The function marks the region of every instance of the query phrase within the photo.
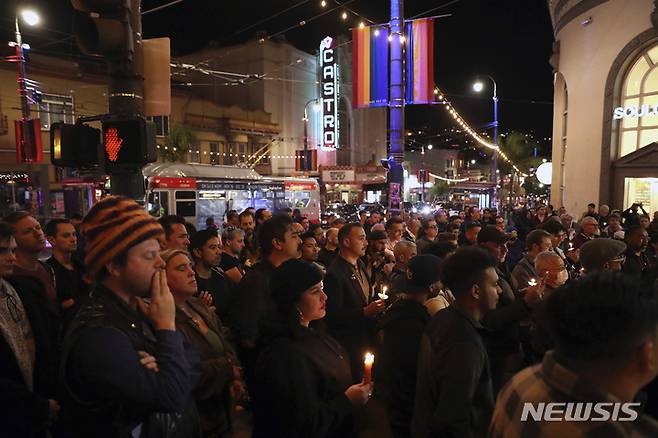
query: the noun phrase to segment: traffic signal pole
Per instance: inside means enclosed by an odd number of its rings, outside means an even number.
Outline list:
[[[109,73],[108,95],[109,111],[110,116],[123,117],[142,117],[144,112],[144,81],[141,75],[143,71],[143,61],[141,21],[141,0],[130,0],[130,11],[126,10],[125,13],[129,15],[131,35],[128,40],[132,42],[132,56],[114,60],[108,63]],[[111,194],[116,195],[123,195],[138,200],[143,200],[145,192],[143,175],[139,166],[132,171],[128,171],[124,173],[112,173],[111,178]],[[134,148],[138,145],[129,145]]]

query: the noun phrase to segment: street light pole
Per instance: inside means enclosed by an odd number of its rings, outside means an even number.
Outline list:
[[[491,204],[493,208],[497,208],[497,196],[498,174],[498,150],[494,150],[493,156],[492,171],[492,179],[493,185],[492,200]],[[498,148],[498,107],[497,86],[495,80],[491,78],[494,84],[493,103],[494,101],[494,145]]]
[[[422,146],[421,157],[421,202],[423,202],[424,203],[426,198],[425,193],[425,182],[426,178],[425,167],[425,157],[424,159],[425,151],[425,146]]]
[[[404,98],[404,52],[403,47],[405,42],[404,33],[404,0],[391,0],[390,29],[390,44],[389,109],[389,141],[390,145],[388,158],[390,163],[388,172],[389,194],[389,208],[392,216],[399,214],[402,208],[404,176],[402,163],[404,159],[404,143],[403,139],[405,103]]]
[[[26,69],[24,51],[22,40],[22,36],[20,32],[18,15],[15,18],[15,34],[16,42],[15,40],[16,55],[18,67],[18,82],[21,105],[21,112],[22,120],[25,121],[30,118],[30,109],[27,96],[26,77]],[[26,129],[26,125],[23,125],[23,129]]]
[[[497,85],[496,80],[489,74],[485,75],[493,84],[493,96],[492,96],[494,107],[494,119],[493,123],[494,133],[494,145],[498,148],[498,108]],[[498,169],[498,152],[496,148],[493,153],[492,162],[492,178],[493,186],[492,195],[490,203],[490,206],[495,208],[497,205],[497,187],[498,175],[497,177]],[[476,92],[482,91],[483,87],[482,83],[478,81],[474,85],[473,87]]]

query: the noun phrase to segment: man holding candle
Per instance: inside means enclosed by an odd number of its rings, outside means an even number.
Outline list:
[[[595,238],[597,233],[599,232],[598,221],[597,219],[591,216],[585,216],[580,223],[580,233],[574,237],[571,242],[574,250],[580,249],[581,246],[586,242]]]
[[[340,248],[338,256],[328,268],[324,283],[327,296],[327,322],[330,334],[340,342],[349,353],[354,381],[359,381],[363,368],[363,354],[374,346],[375,328],[374,317],[386,308],[383,300],[372,301],[372,285],[364,264],[360,257],[365,255],[367,244],[365,232],[362,226],[358,223],[350,223],[342,227],[338,235]]]
[[[519,290],[525,288],[532,277],[537,279],[538,275],[534,267],[534,259],[540,252],[552,250],[552,244],[551,235],[546,231],[538,229],[530,232],[526,238],[526,245],[527,251],[522,259],[516,265],[512,271],[512,283],[515,289]]]
[[[381,230],[372,230],[368,236],[368,247],[365,255],[361,258],[366,268],[366,272],[376,292],[382,292],[384,287],[390,286],[390,277],[394,265],[391,261],[387,259],[385,252],[387,237],[385,232]]]
[[[412,436],[417,438],[432,437],[458,437],[462,438],[479,437],[485,435],[494,404],[494,400],[488,355],[482,336],[486,330],[479,321],[485,313],[495,308],[501,291],[496,272],[497,260],[481,248],[469,247],[460,249],[445,261],[442,272],[442,283],[449,288],[455,297],[455,302],[449,307],[437,313],[421,338],[418,362],[418,373],[412,424]]]

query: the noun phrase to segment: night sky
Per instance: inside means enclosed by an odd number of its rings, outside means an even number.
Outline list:
[[[478,74],[490,74],[498,82],[501,132],[513,130],[534,134],[534,138],[541,142],[540,149],[547,154],[550,149],[549,142],[542,139],[551,136],[552,114],[552,70],[548,62],[554,37],[545,0],[407,0],[405,6],[405,17],[409,18],[434,8],[441,8],[421,16],[451,14],[436,21],[435,81],[437,85],[447,94],[455,107],[473,127],[481,127],[492,119],[490,87],[480,96],[471,91],[471,85]],[[383,23],[389,20],[389,3],[385,0],[326,0],[326,7],[321,7],[321,0],[185,0],[179,4],[143,16],[143,32],[145,38],[167,36],[172,39],[172,56],[186,54],[212,43],[222,46],[237,43],[255,37],[257,31],[264,31],[271,36],[306,20],[307,24],[282,33],[290,43],[303,50],[313,53],[325,35],[346,34],[361,21]],[[33,46],[35,52],[70,57],[80,57],[71,34],[72,7],[68,0],[39,0],[30,2],[41,11],[45,22],[38,28],[23,27],[24,39]],[[434,135],[452,127],[441,106],[412,106],[407,108],[407,128],[424,133],[414,137],[416,144],[441,141]],[[12,7],[19,3],[2,0],[0,7],[0,39],[7,41],[13,38]],[[143,11],[165,4],[171,0],[143,0]],[[343,3],[358,16],[341,6],[314,20],[318,14],[335,8]],[[344,11],[349,12],[347,21],[340,18]],[[9,48],[3,45],[2,54],[7,56]],[[269,18],[288,8],[289,10],[273,18]],[[261,21],[259,25],[245,29]]]

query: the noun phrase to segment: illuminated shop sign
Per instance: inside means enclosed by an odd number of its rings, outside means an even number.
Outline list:
[[[320,64],[321,78],[320,82],[321,90],[322,121],[321,125],[322,131],[322,145],[327,148],[338,148],[339,130],[338,103],[339,95],[338,66],[336,62],[334,41],[331,37],[327,37],[321,42],[320,49]]]
[[[626,107],[618,107],[614,109],[613,115],[613,119],[616,120],[628,118],[638,118],[646,116],[658,116],[658,104],[652,105],[645,104],[640,106],[634,105]]]

